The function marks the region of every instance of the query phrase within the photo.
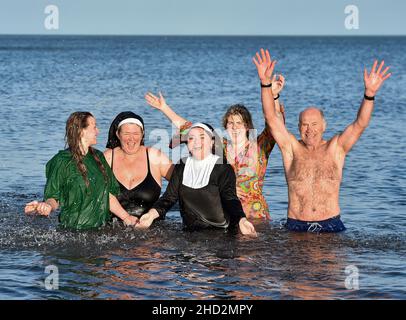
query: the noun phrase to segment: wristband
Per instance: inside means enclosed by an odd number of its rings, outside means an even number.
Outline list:
[[[276,98],[274,98],[274,100],[278,100],[280,97],[280,95],[278,93]]]
[[[261,88],[267,88],[272,87],[272,81],[270,84],[266,85],[265,85],[261,83]]]
[[[364,98],[365,100],[374,101],[375,100],[375,96],[369,97],[371,96],[366,96],[368,95],[364,94]]]

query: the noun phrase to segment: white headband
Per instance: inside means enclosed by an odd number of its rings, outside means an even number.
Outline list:
[[[201,128],[205,130],[212,138],[214,134],[213,133],[212,129],[211,129],[206,125],[203,123],[198,122],[198,123],[193,124],[190,128],[188,133],[189,133],[191,129],[196,128]]]
[[[125,124],[132,123],[130,124],[135,124],[141,127],[142,130],[144,130],[144,129],[143,125],[141,121],[135,118],[128,118],[123,120],[118,124],[117,128],[121,128],[119,127]]]

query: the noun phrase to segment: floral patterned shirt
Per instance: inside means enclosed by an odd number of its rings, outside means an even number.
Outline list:
[[[231,144],[228,140],[224,139],[224,150],[228,161],[232,166],[235,172],[237,181],[237,190],[245,196],[239,197],[247,218],[261,218],[270,219],[269,209],[265,198],[262,193],[265,175],[269,156],[275,144],[275,141],[267,127],[266,127],[255,141],[248,141],[243,151],[236,155]]]

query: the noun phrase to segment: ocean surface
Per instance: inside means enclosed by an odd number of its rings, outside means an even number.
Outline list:
[[[150,37],[0,36],[0,248],[0,299],[406,299],[406,148],[405,133],[406,111],[406,37]],[[278,60],[277,70],[286,76],[286,85],[280,97],[285,106],[288,129],[298,136],[297,121],[299,112],[307,106],[316,105],[324,109],[328,125],[325,137],[330,138],[355,119],[363,94],[363,67],[371,68],[374,58],[384,59],[394,73],[378,94],[372,121],[360,140],[347,157],[340,197],[342,219],[348,229],[344,233],[331,235],[291,233],[282,228],[287,208],[287,190],[279,148],[275,148],[270,157],[264,188],[273,221],[255,223],[258,233],[257,239],[215,231],[189,233],[183,231],[179,214],[175,209],[162,221],[145,231],[133,230],[117,223],[100,230],[85,232],[71,232],[59,228],[56,213],[50,218],[34,218],[23,215],[25,202],[41,198],[45,181],[45,163],[59,150],[64,148],[65,121],[73,111],[90,111],[95,115],[100,131],[97,148],[104,151],[109,124],[118,112],[130,110],[143,116],[146,126],[147,144],[160,147],[175,160],[180,156],[179,150],[169,151],[167,145],[172,126],[163,115],[146,104],[143,97],[147,91],[162,91],[168,102],[179,114],[192,121],[205,121],[220,129],[222,115],[230,104],[242,103],[252,111],[256,128],[262,130],[264,123],[261,109],[259,83],[251,58],[260,47],[270,49],[271,55]]]

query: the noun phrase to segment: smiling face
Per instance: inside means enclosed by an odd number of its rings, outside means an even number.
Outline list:
[[[308,146],[316,146],[320,144],[323,138],[323,135],[326,128],[326,123],[324,118],[320,110],[316,108],[312,107],[305,110],[300,114],[299,119],[299,129],[301,138],[304,143]]]
[[[81,135],[81,139],[82,145],[86,148],[93,145],[97,144],[97,137],[99,133],[99,130],[96,125],[96,119],[93,117],[88,116],[87,121],[87,127],[82,130]]]
[[[247,131],[248,129],[241,115],[237,114],[233,115],[231,115],[227,118],[226,129],[230,137],[234,143],[238,143],[245,140],[247,136]]]
[[[140,147],[142,140],[143,136],[143,132],[140,126],[137,125],[137,124],[129,123],[121,125],[117,132],[117,136],[120,141],[121,147],[124,152],[128,154],[133,154],[137,152]]]
[[[202,160],[208,156],[212,152],[213,140],[205,130],[201,128],[194,128],[189,131],[187,139],[187,145],[189,151],[195,159]]]

